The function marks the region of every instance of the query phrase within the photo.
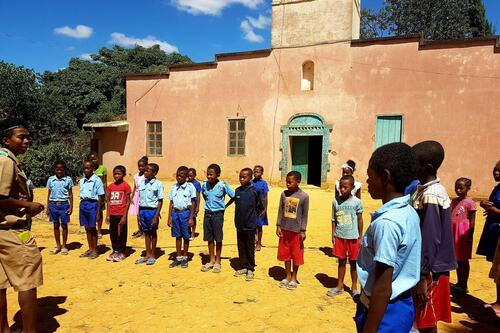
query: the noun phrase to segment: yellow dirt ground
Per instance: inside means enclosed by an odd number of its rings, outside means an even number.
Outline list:
[[[144,247],[142,239],[128,239],[132,254],[125,261],[118,263],[106,262],[110,244],[109,235],[103,237],[100,257],[93,261],[77,257],[86,249],[86,237],[78,233],[78,204],[73,214],[69,238],[70,252],[68,256],[48,254],[54,246],[51,225],[44,216],[33,220],[33,231],[43,255],[45,284],[39,289],[39,326],[41,332],[278,332],[286,331],[305,332],[355,332],[353,318],[355,306],[348,294],[332,299],[324,294],[335,284],[337,273],[336,260],[330,256],[331,250],[330,208],[333,192],[305,187],[310,196],[309,228],[306,241],[305,264],[299,272],[300,287],[295,292],[278,288],[278,281],[283,278],[284,270],[276,258],[277,238],[272,225],[264,229],[264,249],[257,253],[256,279],[252,283],[232,276],[237,255],[232,207],[226,212],[222,273],[201,273],[200,267],[207,248],[200,235],[190,246],[193,257],[188,269],[168,269],[169,256],[176,250],[164,217],[160,227],[159,244],[162,253],[155,266],[133,265]],[[493,317],[491,310],[483,310],[483,302],[494,302],[495,290],[492,281],[487,277],[490,266],[483,258],[475,256],[471,262],[470,294],[453,301],[453,325],[440,325],[440,332],[497,332],[500,325]],[[8,300],[10,324],[19,329],[21,322],[16,293],[9,289]],[[276,187],[271,190],[269,212],[271,225],[275,223],[278,199],[282,189]],[[369,198],[368,193],[363,192],[365,228],[369,221],[369,214],[381,204]],[[36,200],[46,202],[46,190],[36,189]],[[479,213],[475,246],[485,220]],[[135,218],[131,217],[129,235],[136,230]],[[171,183],[165,182],[167,190]],[[347,276],[347,286],[351,279]]]

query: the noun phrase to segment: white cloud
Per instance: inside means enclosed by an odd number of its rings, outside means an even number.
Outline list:
[[[239,4],[249,8],[254,9],[258,6],[264,3],[264,0],[171,0],[171,3],[179,9],[187,12],[194,15],[200,14],[213,15],[220,15],[221,11],[225,8],[231,5],[235,4]]]
[[[255,32],[255,29],[264,29],[271,25],[271,18],[263,15],[259,15],[259,17],[255,18],[247,16],[247,18],[241,22],[240,26],[244,34],[243,38],[248,41],[256,43],[260,43],[264,41],[263,37]]]
[[[77,57],[82,60],[93,61],[93,59],[92,59],[90,54],[88,53],[83,53],[85,54],[81,54],[81,55]]]
[[[73,46],[70,46],[66,48],[66,50],[72,52],[70,51],[74,51],[77,49]]]
[[[83,25],[78,25],[74,28],[70,28],[69,26],[60,27],[54,29],[54,33],[60,35],[66,36],[72,38],[81,39],[85,39],[90,38],[93,33],[93,28]]]
[[[172,45],[165,41],[160,40],[153,36],[148,36],[144,38],[139,38],[128,36],[122,33],[115,32],[111,34],[111,39],[109,42],[125,47],[128,47],[138,45],[145,47],[151,47],[155,45],[159,45],[162,50],[168,54],[178,52],[178,48],[176,46]]]

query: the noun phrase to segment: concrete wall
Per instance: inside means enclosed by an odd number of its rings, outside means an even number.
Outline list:
[[[161,164],[160,177],[172,177],[177,167],[184,164],[199,169],[200,179],[207,164],[214,162],[221,164],[224,178],[235,180],[239,169],[257,164],[265,165],[267,180],[280,181],[279,162],[281,158],[280,146],[281,138],[280,128],[295,114],[309,112],[321,115],[333,128],[330,138],[332,148],[328,158],[332,168],[328,175],[328,185],[340,176],[340,165],[348,159],[354,159],[358,164],[357,178],[364,182],[368,160],[375,147],[376,115],[401,114],[404,120],[403,139],[411,145],[424,140],[432,139],[440,141],[445,147],[446,157],[440,173],[445,185],[452,191],[454,179],[464,176],[473,179],[473,195],[487,195],[493,187],[492,167],[499,158],[498,139],[499,133],[498,124],[500,56],[492,41],[420,46],[418,40],[396,40],[367,43],[343,43],[284,49],[251,54],[220,57],[215,65],[175,69],[167,76],[130,77],[127,81],[127,118],[129,122],[129,131],[126,139],[109,130],[102,134],[105,165],[124,164],[135,173],[137,160],[146,153],[146,121],[163,121],[163,157],[150,159]],[[227,121],[234,117],[247,119],[246,156],[227,157]],[[315,63],[314,91],[301,91],[301,77],[302,65],[307,59]],[[124,144],[117,144],[121,140],[126,140]]]
[[[271,42],[272,48],[308,45],[341,40],[359,39],[360,15],[359,0],[273,0],[272,5],[272,29]]]

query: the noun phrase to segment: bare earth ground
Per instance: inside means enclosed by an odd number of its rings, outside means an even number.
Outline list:
[[[237,263],[237,255],[232,207],[226,213],[223,269],[221,274],[199,272],[207,250],[201,236],[194,241],[190,249],[193,257],[188,269],[168,269],[169,257],[175,251],[174,242],[167,227],[164,211],[159,234],[160,258],[155,266],[137,266],[132,262],[140,256],[144,245],[142,239],[129,239],[131,256],[121,263],[106,262],[110,244],[109,235],[103,237],[100,257],[93,261],[77,257],[86,249],[85,235],[79,234],[77,204],[71,222],[69,240],[70,252],[68,256],[48,254],[54,246],[51,225],[44,216],[34,219],[33,230],[44,259],[44,284],[39,290],[39,326],[41,332],[274,332],[286,331],[307,332],[355,332],[353,318],[355,306],[348,294],[332,299],[325,295],[328,289],[335,286],[337,271],[336,260],[331,257],[330,222],[332,192],[315,188],[305,187],[310,196],[309,228],[306,241],[305,264],[299,272],[300,287],[295,291],[280,290],[277,283],[285,276],[282,264],[276,260],[277,239],[274,226],[278,199],[282,189],[276,187],[271,190],[269,213],[271,226],[265,228],[263,251],[257,253],[256,279],[252,283],[232,276]],[[482,257],[474,256],[471,263],[470,294],[459,299],[453,299],[453,325],[440,324],[440,332],[500,332],[500,322],[495,320],[491,311],[483,308],[484,302],[494,302],[495,291],[493,282],[487,277],[490,266]],[[16,293],[9,289],[8,300],[10,323],[19,328],[21,323]],[[365,229],[371,213],[381,204],[371,199],[365,191],[363,194]],[[37,188],[35,195],[37,201],[46,202],[46,190]],[[474,251],[484,222],[479,213]],[[130,217],[129,235],[136,230],[135,218]],[[165,183],[167,190],[171,183]],[[347,276],[347,286],[351,279]]]

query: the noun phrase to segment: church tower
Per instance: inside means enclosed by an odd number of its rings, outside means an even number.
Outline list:
[[[272,48],[304,46],[335,41],[357,39],[359,38],[360,22],[360,0],[272,0]]]

